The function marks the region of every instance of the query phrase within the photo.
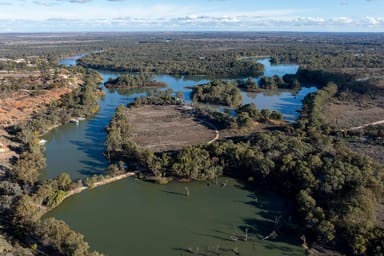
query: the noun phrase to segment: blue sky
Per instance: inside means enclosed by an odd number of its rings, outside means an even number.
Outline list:
[[[384,32],[384,0],[261,0],[181,0],[173,1],[137,0],[133,1],[127,0],[0,0],[0,32],[64,32],[87,31],[313,31],[336,32]]]

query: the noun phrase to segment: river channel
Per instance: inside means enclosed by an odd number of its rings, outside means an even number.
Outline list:
[[[108,255],[189,255],[189,250],[194,251],[218,250],[222,255],[235,255],[235,251],[239,251],[241,255],[304,255],[299,239],[290,237],[278,237],[276,241],[261,240],[273,230],[275,218],[286,213],[287,206],[274,195],[250,191],[237,181],[227,178],[218,179],[217,184],[197,183],[174,183],[164,186],[136,181],[132,178],[121,181],[81,193],[66,200],[47,215],[63,220],[75,230],[83,233],[92,248]],[[45,153],[47,158],[46,178],[52,178],[63,172],[68,172],[73,179],[85,178],[95,174],[102,174],[109,163],[103,157],[105,130],[118,105],[132,102],[136,96],[146,95],[147,90],[135,89],[122,91],[103,89],[107,95],[99,101],[100,111],[93,117],[78,124],[67,124],[54,129],[43,138],[47,140]],[[297,112],[302,106],[301,102],[305,95],[316,90],[313,86],[296,91],[277,91],[254,94],[243,92],[243,103],[255,103],[259,109],[265,108],[282,111],[285,120],[294,121],[298,116]],[[190,101],[189,90],[184,87],[205,83],[207,80],[157,75],[155,80],[166,82],[174,92],[180,91],[184,93],[186,101]],[[297,71],[297,65],[287,65],[271,66],[268,60],[261,60],[266,67],[266,75],[293,73]],[[101,71],[104,81],[120,74],[112,72]],[[68,65],[75,65],[76,58],[62,59],[61,64]],[[185,186],[189,186],[190,196],[185,196]],[[248,232],[248,240],[243,242],[246,228]],[[219,185],[226,182],[225,188]]]

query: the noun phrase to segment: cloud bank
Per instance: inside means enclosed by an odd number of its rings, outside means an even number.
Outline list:
[[[27,31],[33,28],[39,28],[41,32],[48,31],[66,31],[70,32],[81,31],[137,31],[141,30],[150,31],[184,31],[189,30],[196,31],[200,30],[211,31],[218,31],[222,30],[233,31],[321,31],[338,32],[342,26],[343,31],[384,31],[384,18],[378,17],[367,17],[358,19],[354,19],[347,17],[325,18],[321,17],[297,17],[293,18],[287,17],[240,16],[203,16],[193,16],[175,17],[167,18],[163,17],[153,18],[129,17],[86,19],[58,19],[60,18],[41,20],[0,20],[0,30],[9,32],[17,30],[22,31]]]
[[[89,31],[137,31],[141,30],[150,31],[181,31],[196,30],[212,31],[216,30],[241,31],[314,31],[337,32],[341,31],[352,32],[356,31],[369,32],[384,32],[384,16],[378,7],[384,5],[384,0],[339,0],[332,4],[323,5],[312,3],[304,6],[296,4],[287,5],[283,0],[274,0],[281,3],[281,8],[271,7],[270,3],[256,4],[247,0],[204,0],[169,2],[162,1],[156,2],[148,0],[136,1],[118,0],[0,0],[0,32],[22,32]],[[342,13],[339,11],[340,5],[344,5]]]

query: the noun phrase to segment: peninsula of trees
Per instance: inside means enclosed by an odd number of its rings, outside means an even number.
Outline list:
[[[106,83],[105,81],[105,87],[108,88],[115,88],[126,89],[140,87],[166,87],[167,85],[166,83],[162,82],[158,82],[153,79],[151,75],[141,74],[143,75],[132,75],[124,74],[114,79],[110,78]]]

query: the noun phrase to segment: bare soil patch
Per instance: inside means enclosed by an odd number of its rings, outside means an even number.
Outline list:
[[[11,81],[14,83],[23,83],[21,88],[16,91],[0,94],[0,165],[8,166],[10,158],[18,156],[14,149],[18,147],[18,144],[10,139],[11,136],[7,133],[6,128],[27,120],[31,120],[35,114],[46,109],[49,104],[60,99],[62,95],[70,93],[82,82],[81,78],[76,76],[71,79],[68,78],[68,73],[64,72],[55,77],[49,77],[44,81],[48,84],[53,84],[58,81],[63,85],[57,88],[36,90],[32,87],[44,82],[39,72],[36,73],[28,71],[9,74],[0,74],[0,85],[6,85]],[[20,78],[25,78],[24,80]]]
[[[384,79],[379,79],[370,84],[376,87],[374,93],[367,91],[367,93],[363,94],[350,95],[347,100],[334,99],[326,105],[325,110],[326,121],[330,124],[341,130],[362,126],[384,120],[384,93],[382,89],[384,85]],[[374,145],[367,142],[363,137],[359,139],[355,139],[347,143],[350,148],[357,152],[366,154],[379,162],[384,163],[384,147],[380,145]]]
[[[179,150],[186,146],[199,144],[208,142],[216,137],[216,130],[211,126],[199,120],[195,120],[193,116],[183,111],[177,106],[161,106],[145,105],[147,106],[134,107],[130,108],[127,112],[128,119],[132,126],[135,133],[134,140],[139,146],[150,149],[156,152],[172,150]]]
[[[68,88],[57,88],[59,89],[46,90],[42,91],[41,95],[34,96],[30,96],[29,92],[23,91],[15,92],[9,97],[0,100],[0,125],[2,128],[14,125],[22,121],[26,120],[30,120],[33,114],[38,112],[44,108],[47,105],[55,101],[59,100],[62,95],[66,94],[71,92],[72,90]]]
[[[355,101],[346,101],[334,100],[328,103],[325,108],[325,112],[326,118],[328,123],[340,129],[346,129],[363,125],[369,123],[375,122],[380,120],[384,120],[384,96],[379,95],[374,98],[368,95],[361,95],[361,97]]]

